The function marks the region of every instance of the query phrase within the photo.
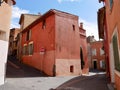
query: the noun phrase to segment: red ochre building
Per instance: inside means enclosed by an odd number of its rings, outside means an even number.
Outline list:
[[[38,18],[32,22],[27,26],[24,28],[20,28],[22,29],[21,35],[22,33],[22,44],[22,57],[21,61],[26,64],[38,69],[51,76],[57,76],[76,75],[81,75],[83,71],[83,73],[88,73],[87,53],[86,33],[84,29],[82,28],[83,26],[81,22],[81,27],[79,27],[78,22],[78,16],[64,12],[58,10],[52,9],[50,10],[44,14],[39,16],[39,18]],[[26,23],[24,19],[25,19],[24,14],[23,17],[20,18],[20,23],[21,27],[23,27],[24,23]],[[79,53],[81,52],[82,54]],[[82,66],[81,64],[82,61]]]
[[[92,69],[105,70],[105,62],[106,64],[105,57],[103,47],[103,41],[95,41],[90,43],[92,52],[90,53],[92,53],[91,62],[91,67]]]
[[[120,7],[120,0],[99,0],[99,1],[104,3],[104,7],[100,8],[98,12],[98,22],[99,34],[99,38],[100,38],[104,39],[104,44],[105,54],[107,62],[107,76],[111,77],[110,78],[111,83],[115,83],[115,87],[118,88],[115,90],[120,90],[120,11],[119,13]]]

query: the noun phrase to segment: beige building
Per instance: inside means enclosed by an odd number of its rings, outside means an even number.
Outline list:
[[[8,47],[9,33],[10,29],[10,25],[12,13],[12,5],[14,5],[16,3],[15,0],[0,0],[4,2],[2,4],[1,2],[0,11],[0,85],[3,84],[4,84],[5,74],[5,67],[7,60]]]

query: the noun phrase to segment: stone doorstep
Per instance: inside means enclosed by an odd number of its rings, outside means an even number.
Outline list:
[[[108,83],[107,85],[109,90],[116,90],[114,83]]]

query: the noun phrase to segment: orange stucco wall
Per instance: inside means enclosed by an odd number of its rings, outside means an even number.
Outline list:
[[[79,32],[78,17],[76,16],[70,15],[66,16],[65,17],[66,13],[57,13],[60,15],[55,14],[45,15],[47,16],[43,18],[43,20],[46,19],[46,28],[44,29],[42,29],[42,21],[41,21],[32,28],[29,30],[32,30],[32,36],[30,40],[28,41],[26,41],[26,36],[27,32],[25,31],[23,31],[22,38],[22,46],[24,46],[24,44],[28,44],[29,42],[33,41],[34,47],[34,51],[33,55],[29,56],[30,55],[24,55],[22,58],[23,62],[36,68],[40,70],[41,70],[47,74],[52,76],[55,74],[57,75],[55,76],[73,75],[81,75],[81,67],[80,52],[81,42],[85,44],[82,44],[87,46],[88,45],[87,44],[81,41],[80,38]],[[41,55],[40,53],[40,49],[42,48],[44,47],[46,51],[44,55]],[[73,66],[73,72],[69,71],[71,70],[70,67]],[[87,51],[84,54],[84,58],[86,58]],[[75,30],[73,30],[73,25],[75,26]],[[87,63],[86,59],[85,62],[86,63]],[[86,48],[85,50],[87,50],[87,47]],[[86,66],[85,67],[86,69]]]
[[[107,30],[108,34],[107,32],[108,38],[107,36],[108,40],[108,45],[110,48],[110,43],[112,43],[112,38],[115,33],[119,34],[118,35],[118,44],[119,50],[117,51],[120,51],[120,11],[119,13],[120,7],[120,0],[113,0],[113,5],[111,9],[110,10],[110,5],[109,0],[105,0],[106,12],[106,16],[107,26]],[[119,76],[115,74],[115,81],[117,90],[120,90],[120,84],[119,86],[120,81],[119,83],[120,79],[120,74]],[[110,57],[112,55],[109,55],[109,59]],[[113,52],[111,50],[108,51]],[[116,30],[114,29],[117,28]],[[111,71],[110,73],[112,73]]]
[[[56,40],[55,39],[56,45],[56,74],[59,75],[80,75],[81,73],[81,67],[80,52],[80,48],[81,44],[79,32],[78,18],[76,17],[73,18],[69,17],[64,17],[56,16],[56,30],[55,34]],[[70,66],[73,65],[74,69],[74,73],[71,73],[70,70]],[[75,30],[73,30],[73,25],[75,26]]]
[[[87,50],[87,44],[86,37],[84,36],[80,36],[80,45],[82,49],[83,53],[83,58],[85,63],[84,67],[82,71],[83,74],[87,74],[89,71],[88,59]]]
[[[23,62],[36,68],[43,71],[47,74],[49,75],[53,75],[53,73],[52,73],[55,55],[54,56],[55,48],[55,31],[54,33],[55,29],[54,27],[55,23],[54,16],[55,15],[50,16],[47,18],[46,19],[46,28],[44,29],[42,29],[42,21],[36,25],[32,28],[29,30],[32,30],[32,35],[30,40],[28,41],[26,41],[26,36],[27,32],[24,32],[22,36],[22,47],[24,44],[28,44],[31,41],[33,41],[34,47],[34,51],[33,55],[30,56],[28,55],[23,56],[22,61],[23,59]],[[45,48],[45,52],[46,51],[44,55],[42,55],[40,54],[40,50],[41,48]]]
[[[10,26],[12,14],[12,6],[12,1],[11,0],[7,0],[10,2],[11,2],[11,3],[7,4],[8,3],[3,2],[0,7],[0,32],[2,32],[5,34],[1,35],[0,34],[0,39],[3,40],[8,41],[9,39]],[[7,13],[7,14],[6,15],[6,13]]]

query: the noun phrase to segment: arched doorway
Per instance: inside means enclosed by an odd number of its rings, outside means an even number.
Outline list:
[[[85,68],[84,67],[85,62],[84,64],[83,52],[82,48],[80,46],[80,55],[81,65],[81,69]]]

